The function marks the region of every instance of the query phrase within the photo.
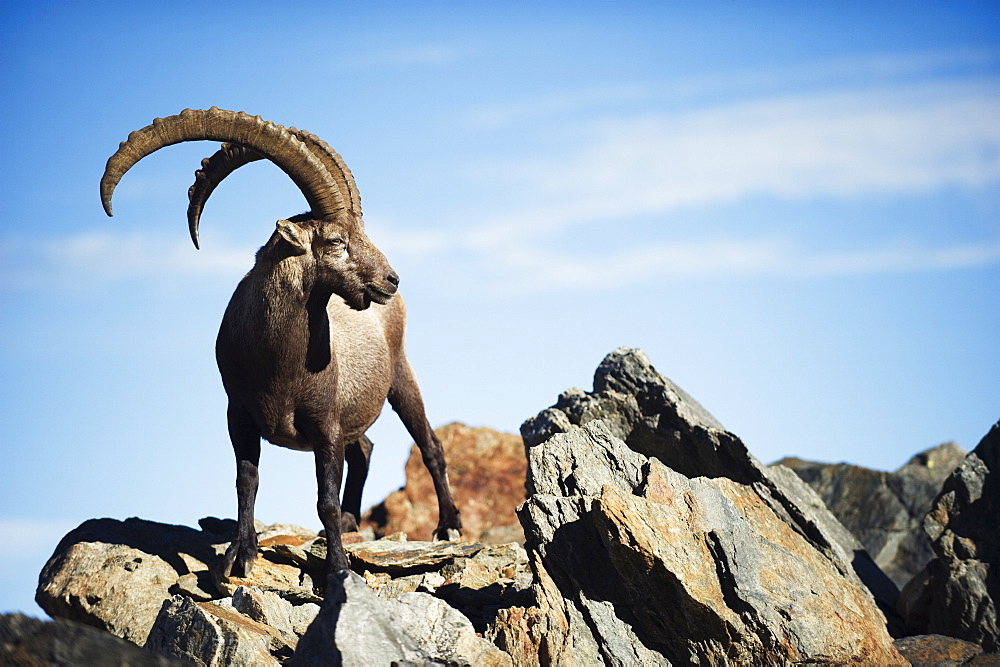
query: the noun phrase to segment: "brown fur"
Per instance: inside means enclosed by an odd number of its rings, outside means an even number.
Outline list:
[[[395,293],[398,280],[383,256],[367,238],[360,224],[348,215],[337,221],[315,221],[304,216],[278,222],[275,234],[258,253],[255,265],[239,284],[226,311],[217,341],[217,359],[229,400],[229,429],[237,459],[238,535],[226,554],[226,574],[248,575],[258,548],[253,523],[261,437],[281,446],[315,452],[318,487],[318,510],[327,535],[329,574],[349,566],[339,539],[342,527],[356,527],[372,443],[363,435],[379,415],[387,398],[422,451],[437,490],[440,514],[436,537],[455,537],[462,524],[448,485],[442,448],[425,417],[422,397],[404,351],[405,304]],[[345,457],[350,463],[343,509],[339,501]]]

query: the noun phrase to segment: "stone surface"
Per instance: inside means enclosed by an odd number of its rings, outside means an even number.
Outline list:
[[[936,557],[905,586],[899,602],[909,630],[917,634],[940,634],[967,640],[982,646],[987,653],[1000,652],[1000,623],[997,618],[1000,605],[1000,534],[997,527],[1000,514],[1000,422],[998,422],[947,480],[923,524]]]
[[[214,571],[214,582],[217,589],[228,595],[233,595],[239,587],[246,586],[279,593],[284,596],[300,600],[317,602],[321,599],[313,593],[314,578],[307,572],[296,566],[274,561],[268,558],[266,549],[259,554],[250,576],[223,578],[219,569]]]
[[[280,634],[287,644],[297,642],[292,619],[293,615],[293,605],[273,592],[260,590],[252,587],[241,586],[234,593],[232,597],[232,608],[255,621],[269,626]]]
[[[53,665],[72,667],[76,666],[105,665],[119,667],[145,666],[164,667],[186,664],[172,659],[155,655],[109,633],[81,623],[64,619],[45,621],[20,614],[0,614],[0,665],[34,666]]]
[[[828,464],[789,458],[776,462],[791,469],[817,492],[831,511],[860,541],[879,567],[901,588],[934,557],[930,544],[922,528],[923,520],[946,479],[965,457],[965,452],[954,443],[945,443],[916,455],[906,464],[894,472],[876,471],[848,464]]]
[[[352,572],[344,572],[337,590],[329,590],[319,615],[299,644],[299,651],[292,661],[293,665],[427,664],[510,665],[510,658],[490,643],[478,637],[468,619],[442,601],[424,593],[407,593],[393,599],[381,599],[369,587],[363,578]]]
[[[49,615],[89,623],[139,645],[143,645],[164,600],[170,597],[169,590],[179,581],[176,571],[160,558],[127,546],[93,542],[82,542],[73,545],[46,566],[54,571],[51,577],[43,574],[47,581],[35,597],[39,604]]]
[[[894,642],[897,649],[914,667],[954,667],[967,664],[975,658],[983,654],[982,648],[978,645],[958,639],[941,635],[919,635],[899,639]]]
[[[206,665],[278,664],[288,660],[320,612],[323,597],[311,586],[325,567],[326,541],[314,532],[291,525],[258,526],[259,555],[251,577],[222,580],[218,571],[234,526],[229,520],[203,519],[203,531],[132,519],[125,521],[103,520],[87,522],[64,537],[40,577],[39,595],[54,615],[76,615],[162,655]],[[506,656],[476,635],[503,607],[534,602],[526,554],[518,544],[496,545],[456,542],[413,542],[393,539],[348,544],[351,561],[379,593],[378,616],[390,626],[395,616],[407,617],[418,655],[456,664],[505,664]]]
[[[223,519],[202,519],[199,530],[138,520],[86,522],[63,539],[41,575],[38,594],[57,615],[78,616],[165,654],[200,664],[354,664],[523,665],[785,664],[795,662],[903,664],[876,603],[893,604],[899,592],[812,488],[788,467],[761,465],[739,440],[685,393],[655,371],[640,351],[619,349],[599,365],[592,393],[573,389],[522,427],[529,454],[520,465],[490,462],[469,475],[478,496],[492,501],[491,470],[499,470],[497,483],[520,494],[501,503],[511,509],[522,499],[517,535],[525,544],[488,542],[512,533],[499,505],[465,514],[482,518],[465,525],[485,538],[476,542],[419,542],[405,539],[436,525],[436,503],[429,486],[404,504],[396,515],[414,523],[380,523],[385,538],[371,542],[372,530],[343,537],[352,569],[327,591],[321,589],[327,544],[315,531],[292,525],[257,526],[259,553],[252,577],[223,580],[217,572],[236,523]],[[938,595],[955,616],[975,609],[988,622],[995,584],[995,524],[981,517],[992,517],[997,455],[982,447],[950,479],[927,524],[938,559],[951,558],[943,568],[977,582],[987,598],[968,597],[968,587],[936,583],[931,572],[905,601],[913,619],[930,617]],[[441,437],[481,457],[503,461],[505,456],[483,444],[499,434],[453,425]],[[924,483],[934,472],[926,461],[914,461],[907,478]],[[908,642],[905,650],[927,650],[929,643]],[[942,644],[945,658],[962,647]],[[990,655],[972,658],[987,665]]]
[[[278,665],[280,658],[286,659],[292,656],[297,640],[291,642],[278,631],[238,612],[229,604],[213,602],[196,602],[182,595],[175,595],[162,609],[149,634],[146,649],[154,653],[210,666],[241,665]]]
[[[738,437],[728,431],[704,408],[667,378],[658,373],[641,350],[619,348],[608,355],[596,369],[592,393],[572,388],[561,395],[556,404],[522,424],[522,436],[529,449],[559,433],[571,432],[593,419],[601,418],[611,435],[624,441],[630,449],[646,457],[655,457],[672,469],[688,477],[725,477],[753,487],[769,507],[829,559],[849,580],[863,582],[870,591],[894,633],[902,633],[902,622],[895,610],[899,589],[876,565],[857,538],[838,521],[812,489],[786,468],[765,466],[752,456]],[[533,482],[530,476],[527,485],[530,494]]]
[[[346,549],[353,570],[361,571],[385,572],[395,575],[401,575],[419,573],[438,568],[459,558],[470,557],[483,548],[482,544],[453,541],[429,542],[403,542],[379,540],[350,545]]]
[[[197,599],[204,599],[216,594],[208,564],[215,559],[218,546],[226,543],[226,538],[212,531],[162,524],[134,518],[123,521],[100,519],[86,521],[63,538],[40,574],[36,600],[41,608],[53,617],[80,621],[108,631],[142,646],[165,600],[180,590],[192,592]],[[217,519],[206,519],[207,523],[223,531],[229,526]]]
[[[655,371],[641,352],[621,348],[608,356],[595,373],[595,392],[567,391],[553,407],[525,423],[522,432],[528,448],[528,498],[520,511],[535,580],[536,607],[501,609],[486,635],[512,655],[516,664],[654,664],[727,661],[752,664],[802,661],[900,663],[883,617],[856,570],[864,550],[808,486],[787,469],[769,469],[757,462],[740,442],[686,394]]]
[[[525,499],[524,483],[526,462],[521,437],[480,427],[475,428],[453,423],[436,430],[445,452],[451,489],[457,505],[462,513],[463,537],[479,542],[504,543],[524,540],[514,509]],[[438,508],[432,482],[415,444],[406,463],[406,485],[366,513],[361,525],[373,528],[379,537],[402,531],[412,539],[430,540],[438,520]]]

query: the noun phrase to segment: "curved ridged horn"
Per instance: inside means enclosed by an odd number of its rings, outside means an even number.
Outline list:
[[[347,204],[331,173],[310,147],[286,128],[243,112],[236,113],[212,107],[208,110],[184,110],[178,115],[155,119],[151,125],[131,133],[116,153],[109,158],[101,183],[101,196],[106,214],[112,215],[111,199],[115,188],[124,174],[142,158],[166,146],[186,141],[209,140],[237,143],[249,147],[269,159],[291,177],[305,197],[314,216],[318,218],[329,218],[344,210]]]
[[[362,215],[360,196],[354,177],[341,156],[324,141],[318,137],[304,130],[298,130],[290,127],[290,131],[312,148],[317,155],[324,163],[340,187],[342,195],[356,218],[361,219]]]
[[[195,172],[195,182],[188,190],[189,202],[187,215],[190,234],[195,246],[200,248],[199,237],[199,229],[200,215],[207,200],[218,184],[236,169],[251,162],[264,159],[263,155],[244,145],[226,142],[222,144],[220,150],[211,156],[202,160],[200,169]]]
[[[195,182],[189,189],[188,222],[192,237],[197,247],[200,216],[206,202],[219,183],[237,169],[262,157],[249,147],[227,143],[217,152],[211,156],[202,160],[202,168],[195,172]],[[325,142],[307,131],[288,128],[290,132],[306,144],[321,159],[340,189],[341,193],[355,217],[360,221],[362,216],[360,197],[354,178],[342,157]]]

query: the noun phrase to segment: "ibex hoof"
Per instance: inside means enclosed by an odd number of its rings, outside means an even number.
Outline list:
[[[226,578],[233,577],[246,578],[251,574],[257,555],[257,546],[255,543],[249,548],[243,548],[240,540],[235,540],[230,545],[226,552],[224,560],[223,575]]]
[[[442,529],[435,532],[434,537],[434,541],[457,541],[461,539],[461,534],[459,530],[452,528]]]

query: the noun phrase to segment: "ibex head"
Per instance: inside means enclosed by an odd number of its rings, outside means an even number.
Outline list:
[[[286,244],[286,256],[302,256],[304,267],[318,285],[326,287],[343,298],[353,308],[361,310],[373,303],[385,304],[396,293],[398,278],[386,259],[365,234],[361,214],[360,198],[353,178],[340,156],[311,133],[281,126],[241,112],[237,113],[212,107],[208,110],[185,110],[178,115],[155,119],[153,124],[132,133],[108,161],[101,183],[102,202],[108,215],[112,215],[111,200],[115,187],[127,171],[142,158],[166,146],[186,141],[211,140],[227,142],[219,152],[204,161],[189,192],[189,227],[193,243],[198,247],[198,228],[201,210],[216,185],[235,169],[254,160],[269,159],[288,174],[303,193],[310,207],[310,213],[279,221],[274,235],[262,251],[276,250],[277,243]]]
[[[363,227],[347,215],[338,220],[316,220],[302,215],[289,220],[279,220],[271,242],[261,250],[265,253],[293,254],[301,257],[302,269],[309,272],[313,283],[341,296],[350,307],[362,311],[372,303],[386,304],[397,291],[399,280],[382,253],[373,245],[364,232]]]

